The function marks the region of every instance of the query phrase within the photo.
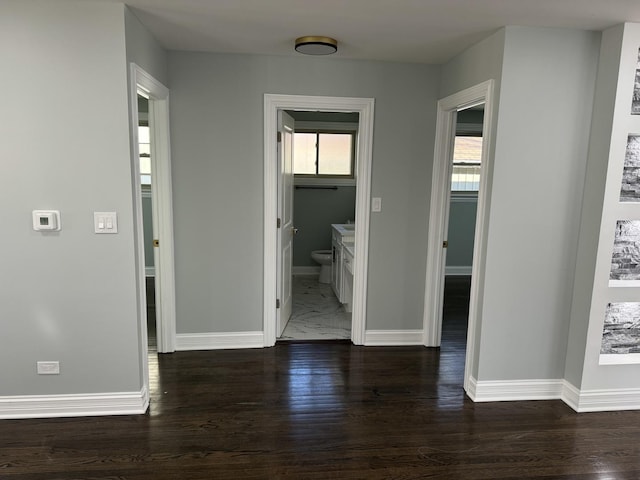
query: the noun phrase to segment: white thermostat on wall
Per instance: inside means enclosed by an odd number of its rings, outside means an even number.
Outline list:
[[[35,210],[32,212],[33,220],[33,229],[37,231],[58,231],[61,229],[60,216],[60,212],[57,210]]]

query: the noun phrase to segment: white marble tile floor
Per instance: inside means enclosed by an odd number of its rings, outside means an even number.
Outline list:
[[[351,313],[345,312],[344,308],[339,302],[332,290],[331,285],[327,284],[320,284],[316,275],[293,275],[293,299],[292,316],[279,340],[319,340],[350,339],[351,333]]]

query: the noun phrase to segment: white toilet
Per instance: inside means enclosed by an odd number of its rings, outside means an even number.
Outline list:
[[[332,250],[316,250],[311,252],[312,259],[321,265],[319,280],[318,279],[319,283],[323,283],[327,284],[331,283],[331,269],[330,267],[332,263]]]

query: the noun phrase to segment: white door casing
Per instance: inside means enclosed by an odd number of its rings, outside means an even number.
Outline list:
[[[424,330],[424,345],[431,347],[440,346],[441,340],[445,261],[446,251],[442,246],[447,234],[453,147],[454,142],[457,111],[484,103],[483,138],[480,182],[474,239],[474,245],[465,366],[464,389],[469,392],[472,373],[477,368],[475,356],[477,330],[481,323],[481,310],[486,260],[486,228],[488,223],[492,162],[490,154],[493,117],[493,96],[494,80],[489,80],[440,100],[437,106],[437,118],[432,179],[426,266],[425,299],[423,324]]]
[[[151,143],[152,180],[152,211],[154,236],[159,242],[159,248],[154,249],[156,288],[157,346],[159,353],[175,352],[175,283],[171,165],[169,131],[169,90],[162,84],[135,63],[130,64],[130,109],[131,141],[131,167],[136,236],[137,286],[137,297],[139,313],[141,362],[144,378],[144,385],[148,388],[148,375],[146,305],[143,225],[139,163],[137,95],[141,94],[149,99],[149,119]]]
[[[277,330],[277,337],[281,336],[292,314],[292,273],[293,251],[293,240],[295,229],[293,221],[293,194],[294,184],[293,161],[294,119],[281,109],[278,113],[278,204],[278,222],[279,227],[278,246],[278,286],[277,297],[279,301],[279,306],[276,310]]]
[[[264,246],[263,310],[264,346],[275,346],[277,329],[275,301],[277,297],[277,258],[278,241],[277,216],[277,189],[278,185],[277,148],[278,110],[341,112],[357,112],[359,116],[359,127],[356,174],[357,180],[356,205],[354,276],[351,339],[354,344],[363,346],[365,338],[365,326],[367,293],[371,175],[373,136],[374,98],[329,97],[265,94],[264,99]]]

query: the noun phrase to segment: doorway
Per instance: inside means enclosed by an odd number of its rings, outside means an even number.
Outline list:
[[[485,82],[447,97],[438,102],[438,107],[428,236],[424,318],[424,346],[437,347],[441,345],[443,304],[445,286],[447,237],[448,232],[455,142],[458,113],[476,107],[483,106],[481,161],[480,173],[477,183],[477,208],[475,220],[469,302],[464,381],[464,389],[471,396],[478,365],[474,354],[478,341],[485,266],[486,242],[486,226],[489,210],[491,163],[491,144],[493,101],[493,80]]]
[[[281,233],[288,237],[280,241],[292,240],[291,310],[289,319],[288,302],[281,301],[279,315],[282,323],[278,329],[278,341],[309,340],[347,340],[351,338],[351,323],[353,275],[351,265],[354,248],[357,181],[357,145],[359,125],[359,113],[303,111],[288,110],[282,113],[293,132],[293,184],[291,209],[293,217],[293,225],[288,225],[286,210],[281,207],[279,216],[282,220]],[[288,283],[287,268],[283,266],[281,293]],[[281,202],[286,203],[281,190],[289,184],[284,180],[279,186]],[[280,159],[288,147],[280,141]],[[281,139],[288,140],[288,134],[283,132]],[[288,296],[280,294],[281,299]]]
[[[366,305],[366,287],[368,264],[369,213],[374,102],[373,99],[279,95],[266,94],[265,99],[264,140],[265,164],[264,177],[265,181],[264,214],[265,221],[264,248],[264,346],[273,346],[283,323],[280,308],[280,295],[286,294],[283,273],[281,245],[286,244],[282,240],[283,234],[279,206],[281,189],[280,164],[278,153],[279,112],[290,111],[302,111],[352,113],[357,113],[360,121],[356,148],[358,159],[356,170],[358,185],[356,197],[355,230],[355,253],[353,261],[353,298],[351,340],[354,344],[360,345],[364,344]]]
[[[144,195],[151,197],[151,205],[153,276],[152,292],[155,302],[156,347],[158,353],[167,353],[175,351],[175,290],[172,203],[171,169],[169,133],[168,89],[133,62],[130,67],[130,107],[132,180],[135,222],[135,242],[138,314],[140,326],[140,346],[143,383],[148,392],[149,382],[149,373],[147,313],[147,272],[145,258],[145,245],[143,205],[145,201],[142,184],[148,180],[145,176],[149,175],[153,177]],[[141,149],[141,142],[140,117],[143,107],[149,111],[145,113],[148,137],[148,151]],[[144,98],[140,102],[142,108],[138,108],[140,97]]]

